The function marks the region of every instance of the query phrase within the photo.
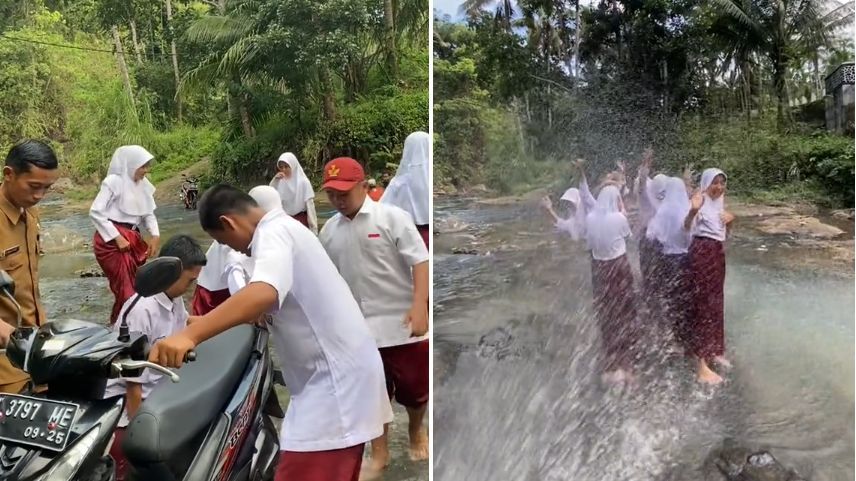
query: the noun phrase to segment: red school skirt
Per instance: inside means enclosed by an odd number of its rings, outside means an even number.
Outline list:
[[[640,336],[637,318],[636,299],[631,268],[626,255],[607,261],[592,260],[592,279],[594,312],[600,329],[605,357],[605,370],[610,371],[618,369],[632,369],[636,355],[636,344]]]
[[[191,303],[191,312],[193,316],[202,316],[213,310],[231,296],[228,288],[214,291],[211,291],[201,286],[197,285]]]
[[[146,262],[148,246],[135,226],[113,222],[120,234],[130,243],[128,251],[121,252],[114,240],[106,242],[97,231],[94,235],[93,246],[96,260],[103,271],[108,281],[110,289],[114,296],[114,302],[110,317],[110,325],[115,322],[123,305],[135,292],[134,285],[137,268]]]
[[[702,359],[709,360],[715,357],[724,355],[725,348],[724,329],[724,285],[726,270],[724,247],[722,242],[706,237],[694,237],[689,250],[689,269],[692,281],[692,310],[686,332],[690,353]]]

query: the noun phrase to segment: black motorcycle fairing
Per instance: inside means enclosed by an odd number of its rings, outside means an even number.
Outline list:
[[[71,430],[66,452],[85,434],[98,425],[108,427],[100,432],[97,442],[91,451],[81,470],[99,461],[106,448],[113,434],[112,429],[118,422],[124,407],[124,397],[120,396],[101,400],[83,401],[55,396],[49,393],[28,394],[29,396],[79,403],[79,409],[78,416]],[[0,481],[33,481],[46,473],[53,461],[65,454],[37,448],[30,448],[7,442],[3,442],[0,446]]]
[[[105,326],[78,320],[60,320],[43,325],[32,335],[20,341],[10,342],[7,352],[9,359],[18,367],[28,372],[36,385],[51,384],[61,384],[63,380],[77,379],[74,384],[79,386],[81,378],[86,379],[103,378],[104,383],[110,375],[110,363],[118,354],[122,353],[134,359],[143,359],[147,342],[146,336],[135,332],[127,342],[120,341],[114,331]],[[84,397],[95,398],[103,396],[103,385],[99,394],[97,388],[92,392],[80,394]],[[54,391],[65,391],[57,385]],[[29,344],[29,360],[26,350]],[[74,391],[81,391],[81,386]]]

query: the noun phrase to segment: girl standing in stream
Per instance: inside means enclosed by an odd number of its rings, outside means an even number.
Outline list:
[[[700,191],[693,196],[690,209],[684,221],[684,228],[691,232],[693,237],[689,250],[689,261],[692,284],[692,313],[687,331],[689,349],[697,361],[697,375],[700,382],[719,385],[724,379],[710,367],[714,364],[727,369],[732,365],[724,356],[725,349],[724,328],[724,285],[726,270],[724,244],[728,230],[735,217],[725,210],[725,195],[727,178],[724,172],[714,167],[702,172]]]
[[[155,188],[146,177],[154,156],[140,145],[121,146],[114,152],[107,174],[90,209],[90,216],[96,228],[93,243],[96,260],[107,278],[115,299],[109,320],[112,325],[125,301],[135,293],[134,284],[137,268],[145,262],[147,258],[156,255],[159,247],[159,228],[154,212],[156,208],[154,197]],[[144,226],[151,236],[148,243],[144,241],[139,227]]]
[[[630,226],[621,208],[622,201],[619,189],[612,185],[606,185],[598,194],[594,208],[586,218],[587,244],[592,256],[592,281],[594,310],[601,334],[606,359],[604,379],[609,382],[631,381],[633,368],[636,342],[639,335],[633,275],[627,256],[625,239],[631,236]]]
[[[315,233],[318,234],[318,224],[314,201],[315,193],[310,181],[304,172],[296,156],[289,151],[280,156],[277,162],[277,173],[271,181],[270,186],[276,189],[280,196],[283,210],[290,216],[299,221]]]

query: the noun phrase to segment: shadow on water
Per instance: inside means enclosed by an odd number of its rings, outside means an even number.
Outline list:
[[[113,302],[106,280],[102,278],[79,278],[76,271],[96,264],[91,245],[94,228],[86,213],[67,211],[61,199],[53,198],[40,205],[42,214],[41,223],[43,244],[47,254],[40,259],[40,288],[49,319],[72,318],[96,322],[106,322]],[[390,447],[393,458],[382,480],[387,481],[428,481],[428,462],[414,463],[408,459],[407,412],[400,406],[394,405],[395,418],[391,430]],[[181,234],[191,235],[201,243],[205,250],[212,241],[199,225],[197,212],[187,210],[177,205],[160,205],[157,211],[162,241],[174,235]],[[322,194],[318,199],[319,222],[323,222],[332,215],[330,206]],[[288,401],[287,390],[277,386],[280,401],[286,406]],[[186,295],[185,300],[189,310],[190,295]],[[276,352],[272,352],[276,361]]]
[[[854,473],[853,278],[772,268],[755,254],[730,251],[726,284],[726,331],[728,353],[735,365],[721,389],[703,388],[694,382],[690,365],[668,345],[648,347],[648,355],[636,387],[604,387],[599,378],[599,333],[590,312],[590,263],[583,249],[551,233],[546,221],[530,208],[486,206],[459,200],[453,203],[435,202],[435,222],[440,233],[435,239],[435,390],[434,403],[436,436],[434,466],[437,479],[487,480],[494,479],[595,481],[617,480],[710,481],[724,479],[704,466],[707,455],[729,436],[750,447],[768,449],[783,463],[813,481],[852,480]],[[488,255],[452,255],[458,245],[475,245]],[[656,326],[657,318],[642,316],[647,327]],[[635,263],[636,253],[631,245],[629,254]]]

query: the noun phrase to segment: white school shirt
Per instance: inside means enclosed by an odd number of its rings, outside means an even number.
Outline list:
[[[119,197],[122,193],[119,178],[115,176],[108,176],[102,183],[100,190],[90,209],[90,216],[95,226],[96,230],[106,243],[118,237],[119,231],[110,220],[138,226],[144,226],[151,236],[159,236],[158,222],[153,213],[143,216],[135,216],[126,214],[119,209]]]
[[[383,425],[394,419],[387,393],[382,362],[374,340],[347,285],[331,261],[317,237],[299,222],[278,209],[267,213],[258,224],[250,245],[253,271],[250,283],[263,282],[273,287],[278,293],[278,305],[273,307],[271,331],[285,381],[291,396],[281,431],[280,444],[282,450],[308,452],[342,449],[362,444],[383,434]]]
[[[223,244],[220,244],[215,241],[211,245],[206,253],[207,263],[203,266],[197,279],[197,285],[213,292],[229,288],[232,277],[237,271],[240,276],[240,264],[248,258],[240,253]]]
[[[182,297],[172,299],[161,293],[147,298],[141,297],[129,314],[127,320],[128,327],[131,332],[139,332],[147,335],[150,345],[185,328],[188,315]],[[139,377],[108,379],[104,398],[126,394],[127,382],[141,384],[142,390],[142,399],[146,399],[156,384],[162,381],[163,375],[150,369],[145,369]],[[136,296],[132,296],[125,303],[113,328],[117,333],[121,325],[122,317]],[[125,427],[130,423],[125,410],[119,423],[119,427]]]
[[[412,267],[429,260],[428,251],[410,215],[400,208],[390,204],[378,203],[367,197],[353,220],[338,213],[324,225],[319,237],[328,254],[346,281],[359,305],[379,348],[407,344],[427,339],[428,335],[412,338],[410,326],[403,322],[412,305],[413,295]]]

